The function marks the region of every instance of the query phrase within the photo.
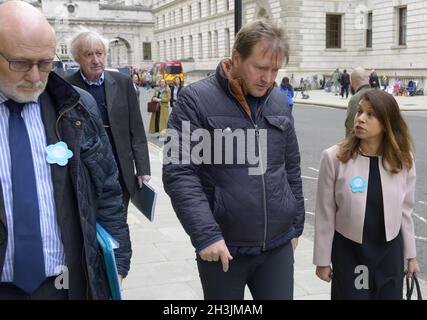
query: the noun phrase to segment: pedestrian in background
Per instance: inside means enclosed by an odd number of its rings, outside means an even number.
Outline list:
[[[383,87],[383,91],[386,91],[388,86],[389,86],[389,78],[385,75],[384,74],[381,78],[381,82]]]
[[[182,82],[180,76],[176,76],[174,79],[174,82],[172,86],[170,87],[171,91],[171,94],[170,105],[172,109],[175,105],[178,99],[178,96],[180,92],[183,87]]]
[[[344,92],[347,100],[349,93],[350,79],[350,75],[348,74],[346,69],[345,68],[343,72],[341,75],[340,80],[341,88],[341,92],[342,100],[344,97]]]
[[[404,273],[408,277],[420,272],[416,257],[414,226],[412,215],[414,208],[415,184],[415,165],[408,128],[401,115],[398,104],[392,96],[378,89],[365,92],[360,100],[353,130],[347,138],[322,153],[317,190],[315,224],[314,261],[317,277],[328,282],[332,280],[331,299],[402,299]],[[403,270],[406,261],[406,271]]]
[[[132,76],[132,80],[136,93],[138,101],[139,103],[140,99],[140,90],[139,86],[140,80],[138,73],[134,73]]]
[[[369,79],[369,81],[371,88],[380,88],[380,84],[379,79],[375,70],[372,70]]]
[[[92,31],[82,31],[75,35],[71,40],[70,50],[75,61],[79,63],[80,69],[74,74],[66,78],[70,83],[87,91],[95,98],[101,119],[110,141],[115,159],[119,168],[119,181],[122,187],[124,205],[127,213],[130,198],[135,192],[137,187],[142,188],[143,182],[150,180],[150,166],[147,140],[134,84],[129,77],[119,72],[105,70],[105,62],[108,49],[108,41],[99,34]]]
[[[335,96],[339,95],[340,89],[340,76],[341,76],[340,72],[338,68],[336,68],[334,72],[333,72],[331,76],[331,81],[334,89]]]
[[[369,80],[369,74],[366,70],[361,67],[356,67],[352,72],[350,76],[350,87],[352,95],[353,95],[349,101],[347,111],[345,122],[345,135],[348,136],[354,127],[354,119],[358,109],[358,105],[361,98],[365,91],[370,89]]]
[[[147,70],[144,75],[145,85],[147,91],[149,91],[151,87],[151,83],[152,79],[151,73]]]
[[[283,77],[279,89],[280,87],[280,91],[281,91],[286,95],[287,99],[287,104],[291,111],[292,112],[294,100],[294,90],[292,86],[288,77]]]
[[[156,88],[152,99],[153,102],[157,102],[161,105],[157,112],[152,112],[151,116],[149,128],[149,133],[156,133],[163,134],[167,127],[169,116],[169,106],[171,98],[171,91],[165,80],[161,78],[158,88]]]
[[[209,160],[200,162],[197,158],[190,157],[190,163],[168,163],[163,166],[163,181],[165,190],[170,197],[175,211],[196,250],[196,259],[205,299],[243,299],[246,284],[255,299],[293,299],[294,276],[294,252],[303,229],[305,215],[300,166],[300,154],[290,109],[283,107],[283,94],[273,88],[278,71],[289,58],[289,50],[283,29],[268,20],[255,20],[242,28],[236,36],[231,59],[223,59],[217,67],[216,74],[183,88],[176,105],[172,112],[168,127],[183,139],[174,139],[177,149],[185,153],[195,145],[185,143],[183,134],[185,121],[190,122],[190,135],[205,132],[204,142],[208,138],[214,140],[219,131],[233,140],[234,131],[243,132],[243,136],[253,140],[243,141],[244,145],[259,143],[260,159],[268,159],[263,165],[259,158],[258,171],[244,153],[243,164],[235,157],[240,157],[238,143],[216,145]],[[231,162],[224,161],[217,163],[217,159],[230,154],[235,155]],[[266,138],[263,143],[256,139],[262,136]]]

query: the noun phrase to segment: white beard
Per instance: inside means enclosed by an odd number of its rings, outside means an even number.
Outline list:
[[[4,83],[0,83],[0,91],[7,97],[19,103],[31,102],[32,101],[37,101],[39,97],[45,89],[47,82],[40,81],[34,84],[28,82],[24,80],[14,84],[7,81]],[[17,88],[21,87],[29,89],[33,89],[33,91],[24,94],[19,92]]]

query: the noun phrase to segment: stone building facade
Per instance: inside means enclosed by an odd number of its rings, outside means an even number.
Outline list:
[[[387,75],[390,79],[417,80],[423,87],[427,71],[427,31],[427,1],[423,0],[243,0],[243,23],[262,17],[279,21],[286,27],[291,50],[289,63],[281,70],[279,76],[288,75],[297,86],[300,78],[328,77],[335,68],[350,70],[359,64],[369,70],[374,68],[379,75]],[[108,65],[114,67],[132,65],[137,67],[151,65],[154,60],[181,59],[184,64],[185,72],[198,72],[205,74],[214,70],[219,60],[230,55],[234,40],[234,0],[27,0],[43,12],[57,31],[58,41],[57,53],[63,59],[69,58],[68,40],[80,28],[88,28],[98,31],[110,40]]]
[[[190,70],[208,71],[214,69],[219,60],[230,55],[231,47],[234,40],[234,0],[206,0],[196,1],[186,0],[182,1],[178,0],[153,0],[154,29],[154,34],[156,39],[154,44],[155,58],[159,60],[179,59],[184,61],[185,69]]]
[[[315,76],[319,78],[330,75],[335,68],[350,70],[359,64],[367,69],[375,69],[379,75],[387,75],[390,79],[415,80],[423,85],[427,72],[427,33],[425,29],[427,25],[427,1],[419,0],[243,0],[243,24],[261,16],[280,21],[287,30],[291,51],[289,64],[282,69],[279,76],[287,74],[298,84],[298,79]],[[154,59],[183,59],[186,63],[186,70],[214,70],[220,58],[229,56],[234,37],[234,0],[153,0],[152,5],[154,20]]]
[[[28,2],[40,9],[54,28],[57,35],[57,55],[63,60],[70,60],[69,43],[72,36],[80,30],[95,30],[109,40],[109,51],[106,64],[110,67],[132,66],[139,67],[152,64],[152,49],[154,24],[151,8],[151,1],[135,0],[29,0]]]

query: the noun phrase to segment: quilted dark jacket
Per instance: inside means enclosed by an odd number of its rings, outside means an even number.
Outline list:
[[[191,239],[193,246],[199,251],[216,241],[224,239],[229,248],[237,249],[236,252],[254,254],[280,246],[302,233],[305,213],[300,172],[300,154],[292,116],[288,108],[284,106],[285,100],[279,90],[271,90],[259,111],[256,123],[252,121],[230,89],[230,84],[219,64],[216,74],[182,89],[176,105],[169,119],[168,128],[176,131],[181,139],[173,139],[165,149],[178,147],[181,153],[185,150],[182,143],[182,129],[187,127],[193,135],[196,129],[202,128],[207,130],[211,138],[211,161],[195,162],[193,157],[189,164],[181,163],[165,163],[163,169],[163,179],[165,190],[170,197],[176,214]],[[213,160],[220,150],[223,156],[225,143],[216,151],[214,145],[214,132],[217,128],[223,130],[225,135],[234,133],[241,129],[245,136],[257,136],[255,146],[257,154],[266,160],[265,175],[250,175],[248,169],[257,166],[246,159],[244,163],[238,161],[237,154],[242,155],[234,142],[233,147],[233,164],[219,164]],[[262,130],[267,133],[267,149],[263,148],[259,143],[259,136]],[[191,142],[190,152],[198,144],[198,140]],[[208,152],[204,148],[202,155],[207,156]],[[186,125],[181,121],[186,121],[192,125]]]
[[[87,277],[93,299],[109,299],[110,295],[102,256],[97,243],[95,225],[97,221],[119,242],[120,246],[115,252],[117,266],[119,274],[126,276],[130,268],[131,246],[128,226],[122,202],[121,188],[118,182],[118,171],[106,133],[101,123],[96,104],[92,96],[83,90],[74,87],[52,72],[46,89],[58,111],[57,129],[62,139],[73,152],[74,156],[70,159],[69,168],[73,187],[77,195],[79,213],[83,237],[86,262]]]

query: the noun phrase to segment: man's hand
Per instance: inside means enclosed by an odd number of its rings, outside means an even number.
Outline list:
[[[294,253],[296,249],[298,244],[298,238],[293,238],[291,241],[293,251]]]
[[[225,272],[227,272],[229,268],[229,263],[233,258],[230,254],[224,240],[220,240],[210,245],[204,249],[199,252],[199,254],[202,260],[211,262],[213,261],[217,261],[220,259],[222,263],[224,273]]]
[[[410,258],[412,259],[408,259],[407,265],[407,269],[405,271],[406,277],[409,278],[415,273],[416,274],[420,273],[420,268],[416,259],[417,258]]]
[[[147,175],[143,175],[145,176],[137,176],[138,180],[139,189],[140,188],[142,188],[143,187],[143,183],[144,181],[147,182],[151,179],[151,176]]]
[[[317,266],[316,269],[316,274],[320,279],[324,281],[329,282],[331,281],[333,275],[332,270],[330,266]]]

